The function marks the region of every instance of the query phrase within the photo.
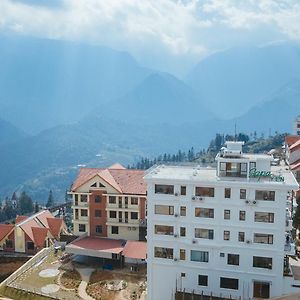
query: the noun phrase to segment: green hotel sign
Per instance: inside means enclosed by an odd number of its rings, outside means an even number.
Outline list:
[[[257,168],[252,168],[251,170],[250,168],[249,176],[252,178],[258,178],[258,182],[263,176],[264,178],[266,177],[270,178],[271,181],[282,182],[284,182],[285,179],[284,178],[282,175],[275,175],[269,171],[259,171],[255,169]]]

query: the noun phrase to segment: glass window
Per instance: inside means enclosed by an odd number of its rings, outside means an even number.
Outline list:
[[[180,191],[181,195],[186,195],[186,186],[181,186],[181,193]]]
[[[28,241],[27,244],[27,249],[30,250],[34,250],[35,246],[34,248],[34,243],[32,241]]]
[[[240,199],[246,199],[246,189],[240,189]]]
[[[272,258],[268,257],[263,257],[253,256],[253,267],[261,268],[272,269]]]
[[[255,168],[256,170],[256,162],[250,162],[250,170],[254,169]]]
[[[268,191],[256,190],[255,195],[255,200],[274,201],[275,199],[275,191]]]
[[[195,195],[197,196],[210,197],[214,197],[214,188],[206,187],[196,187],[195,190]]]
[[[274,223],[274,213],[262,212],[255,212],[255,222],[261,222],[270,223]]]
[[[198,275],[198,285],[203,286],[208,286],[208,276],[206,275]]]
[[[173,249],[171,248],[158,247],[154,247],[154,257],[159,258],[173,259]]]
[[[138,212],[133,212],[129,213],[131,214],[131,219],[136,220],[138,219]]]
[[[230,210],[224,210],[224,218],[225,220],[229,220],[230,218]]]
[[[209,260],[209,252],[207,251],[201,251],[195,250],[191,250],[191,261],[202,262],[208,262]]]
[[[239,280],[234,278],[230,278],[220,277],[220,287],[222,288],[238,290]]]
[[[115,211],[109,211],[109,217],[112,218],[117,218],[117,212]]]
[[[231,189],[229,188],[225,188],[224,193],[224,197],[227,198],[231,198]]]
[[[273,244],[273,236],[274,235],[270,234],[254,233],[254,243],[271,244]]]
[[[5,242],[5,247],[10,249],[13,248],[13,240],[7,239]]]
[[[174,228],[173,226],[159,225],[155,225],[155,234],[166,235],[173,235],[174,233]]]
[[[86,209],[81,209],[81,216],[83,217],[87,217],[88,215],[88,210]]]
[[[227,264],[230,265],[239,265],[239,255],[237,254],[228,254],[227,257]]]
[[[95,210],[95,216],[96,218],[100,218],[101,216],[101,210]]]
[[[239,220],[241,221],[245,221],[246,217],[246,211],[242,210],[243,211],[239,211]]]
[[[101,196],[100,195],[96,195],[95,198],[95,203],[101,203]]]
[[[116,197],[114,196],[109,196],[109,204],[116,204]]]
[[[223,239],[226,240],[230,240],[230,231],[225,230],[223,234]]]
[[[195,217],[212,218],[214,218],[214,209],[208,208],[195,208]]]
[[[186,253],[185,249],[180,249],[180,260],[186,260]]]
[[[160,185],[156,184],[155,187],[155,193],[158,194],[174,194],[174,186],[172,185]]]
[[[184,227],[180,227],[180,235],[181,237],[185,237],[186,235],[186,228]]]
[[[79,225],[78,229],[79,227],[79,232],[86,232],[86,225],[84,224],[79,224],[78,227]]]
[[[111,229],[111,233],[114,234],[118,234],[119,232],[119,227],[117,226],[112,226]]]
[[[87,202],[87,195],[81,195],[81,202]]]
[[[245,240],[245,232],[239,232],[238,235],[238,241],[240,242],[244,242]]]
[[[210,229],[196,228],[195,229],[195,238],[196,238],[213,239],[214,237],[214,230]]]
[[[186,216],[186,207],[185,206],[181,206],[180,209],[180,216]]]
[[[95,230],[96,234],[101,234],[102,232],[102,225],[96,225]]]
[[[138,205],[138,197],[131,197],[131,205]]]
[[[174,206],[160,205],[155,205],[155,214],[168,215],[174,215]]]
[[[221,162],[220,165],[220,173],[219,171],[220,176],[231,177],[243,177],[243,178],[247,177],[247,163],[243,163],[227,162]]]

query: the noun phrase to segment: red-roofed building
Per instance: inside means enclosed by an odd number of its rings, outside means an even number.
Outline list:
[[[143,178],[145,171],[128,169],[119,164],[115,164],[110,167],[105,169],[91,168],[82,168],[72,186],[71,191],[73,199],[73,213],[74,234],[79,236],[85,234],[91,237],[107,237],[113,239],[136,240],[145,240],[146,230],[146,192],[147,188]]]
[[[291,170],[293,173],[299,184],[300,184],[300,136],[296,135],[292,136],[287,136],[285,139],[286,155],[286,159],[290,166]]]
[[[48,210],[44,210],[29,217],[21,216],[17,216],[15,225],[11,224],[8,225],[0,224],[0,250],[5,251],[33,254],[45,247],[47,247],[54,243],[55,240],[60,240],[60,233],[67,233],[66,226],[63,220],[55,218]]]

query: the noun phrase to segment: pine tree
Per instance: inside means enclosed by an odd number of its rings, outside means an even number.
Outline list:
[[[36,201],[35,203],[34,208],[35,213],[39,212],[39,205]]]
[[[50,190],[49,193],[48,200],[46,204],[46,207],[49,208],[54,206],[54,202],[52,190]]]
[[[18,201],[18,209],[20,214],[24,214],[29,213],[34,211],[34,207],[33,202],[30,196],[27,195],[25,191],[23,191]]]

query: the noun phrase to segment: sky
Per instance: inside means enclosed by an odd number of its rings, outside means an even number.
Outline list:
[[[285,41],[300,42],[300,0],[154,0],[149,1],[141,0],[0,0],[0,33],[25,35],[46,38],[76,41],[107,46],[118,50],[127,51],[131,54],[143,65],[172,73],[180,77],[184,76],[198,62],[209,55],[232,47],[247,46],[258,46]]]

